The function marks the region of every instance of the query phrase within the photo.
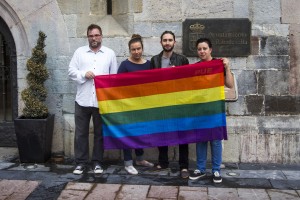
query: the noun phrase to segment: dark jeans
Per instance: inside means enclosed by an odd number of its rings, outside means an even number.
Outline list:
[[[75,104],[75,137],[74,142],[75,160],[76,164],[81,164],[86,165],[89,160],[89,127],[91,116],[93,120],[94,132],[94,141],[92,157],[92,162],[97,163],[95,162],[101,163],[103,158],[103,136],[101,127],[102,121],[100,116],[99,109],[95,107],[84,107],[80,106],[76,101]]]
[[[183,145],[179,145],[179,164],[180,170],[184,169],[188,169],[189,165],[188,156],[189,153],[188,144],[181,144]],[[158,147],[159,153],[159,157],[158,162],[163,168],[168,167],[169,163],[168,158],[168,146],[161,146],[163,147]]]
[[[132,150],[130,149],[123,149],[124,157],[124,161],[127,161],[132,160]],[[143,149],[135,149],[135,153],[137,157],[141,157],[144,153]]]

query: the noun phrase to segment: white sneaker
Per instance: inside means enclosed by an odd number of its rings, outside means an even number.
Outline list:
[[[80,175],[84,172],[85,168],[84,166],[80,165],[76,166],[76,167],[73,172],[73,174]]]
[[[131,165],[129,166],[125,166],[125,170],[130,174],[134,175],[138,174],[138,171]]]
[[[103,171],[102,167],[98,164],[96,166],[95,164],[94,171],[95,174],[99,174],[103,173]]]

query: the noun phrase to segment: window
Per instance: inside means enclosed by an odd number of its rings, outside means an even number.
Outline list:
[[[112,15],[112,0],[107,0],[107,15]]]

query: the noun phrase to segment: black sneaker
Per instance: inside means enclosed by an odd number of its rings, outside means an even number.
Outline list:
[[[73,172],[73,174],[80,175],[84,172],[85,168],[83,165],[77,165]]]
[[[195,171],[191,173],[189,177],[189,179],[194,180],[196,180],[202,177],[206,176],[206,173],[199,171],[201,170],[195,169],[197,170],[193,170]]]
[[[216,183],[221,183],[222,182],[222,178],[219,172],[217,170],[215,173],[214,171],[213,178],[213,182]]]

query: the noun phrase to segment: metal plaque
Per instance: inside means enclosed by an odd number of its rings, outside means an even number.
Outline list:
[[[247,19],[226,18],[222,19],[186,19],[183,23],[183,54],[187,56],[197,56],[196,46],[196,42],[199,38],[203,37],[208,38],[212,41],[212,55],[215,57],[241,57],[250,55],[250,49],[251,27],[251,22]]]

